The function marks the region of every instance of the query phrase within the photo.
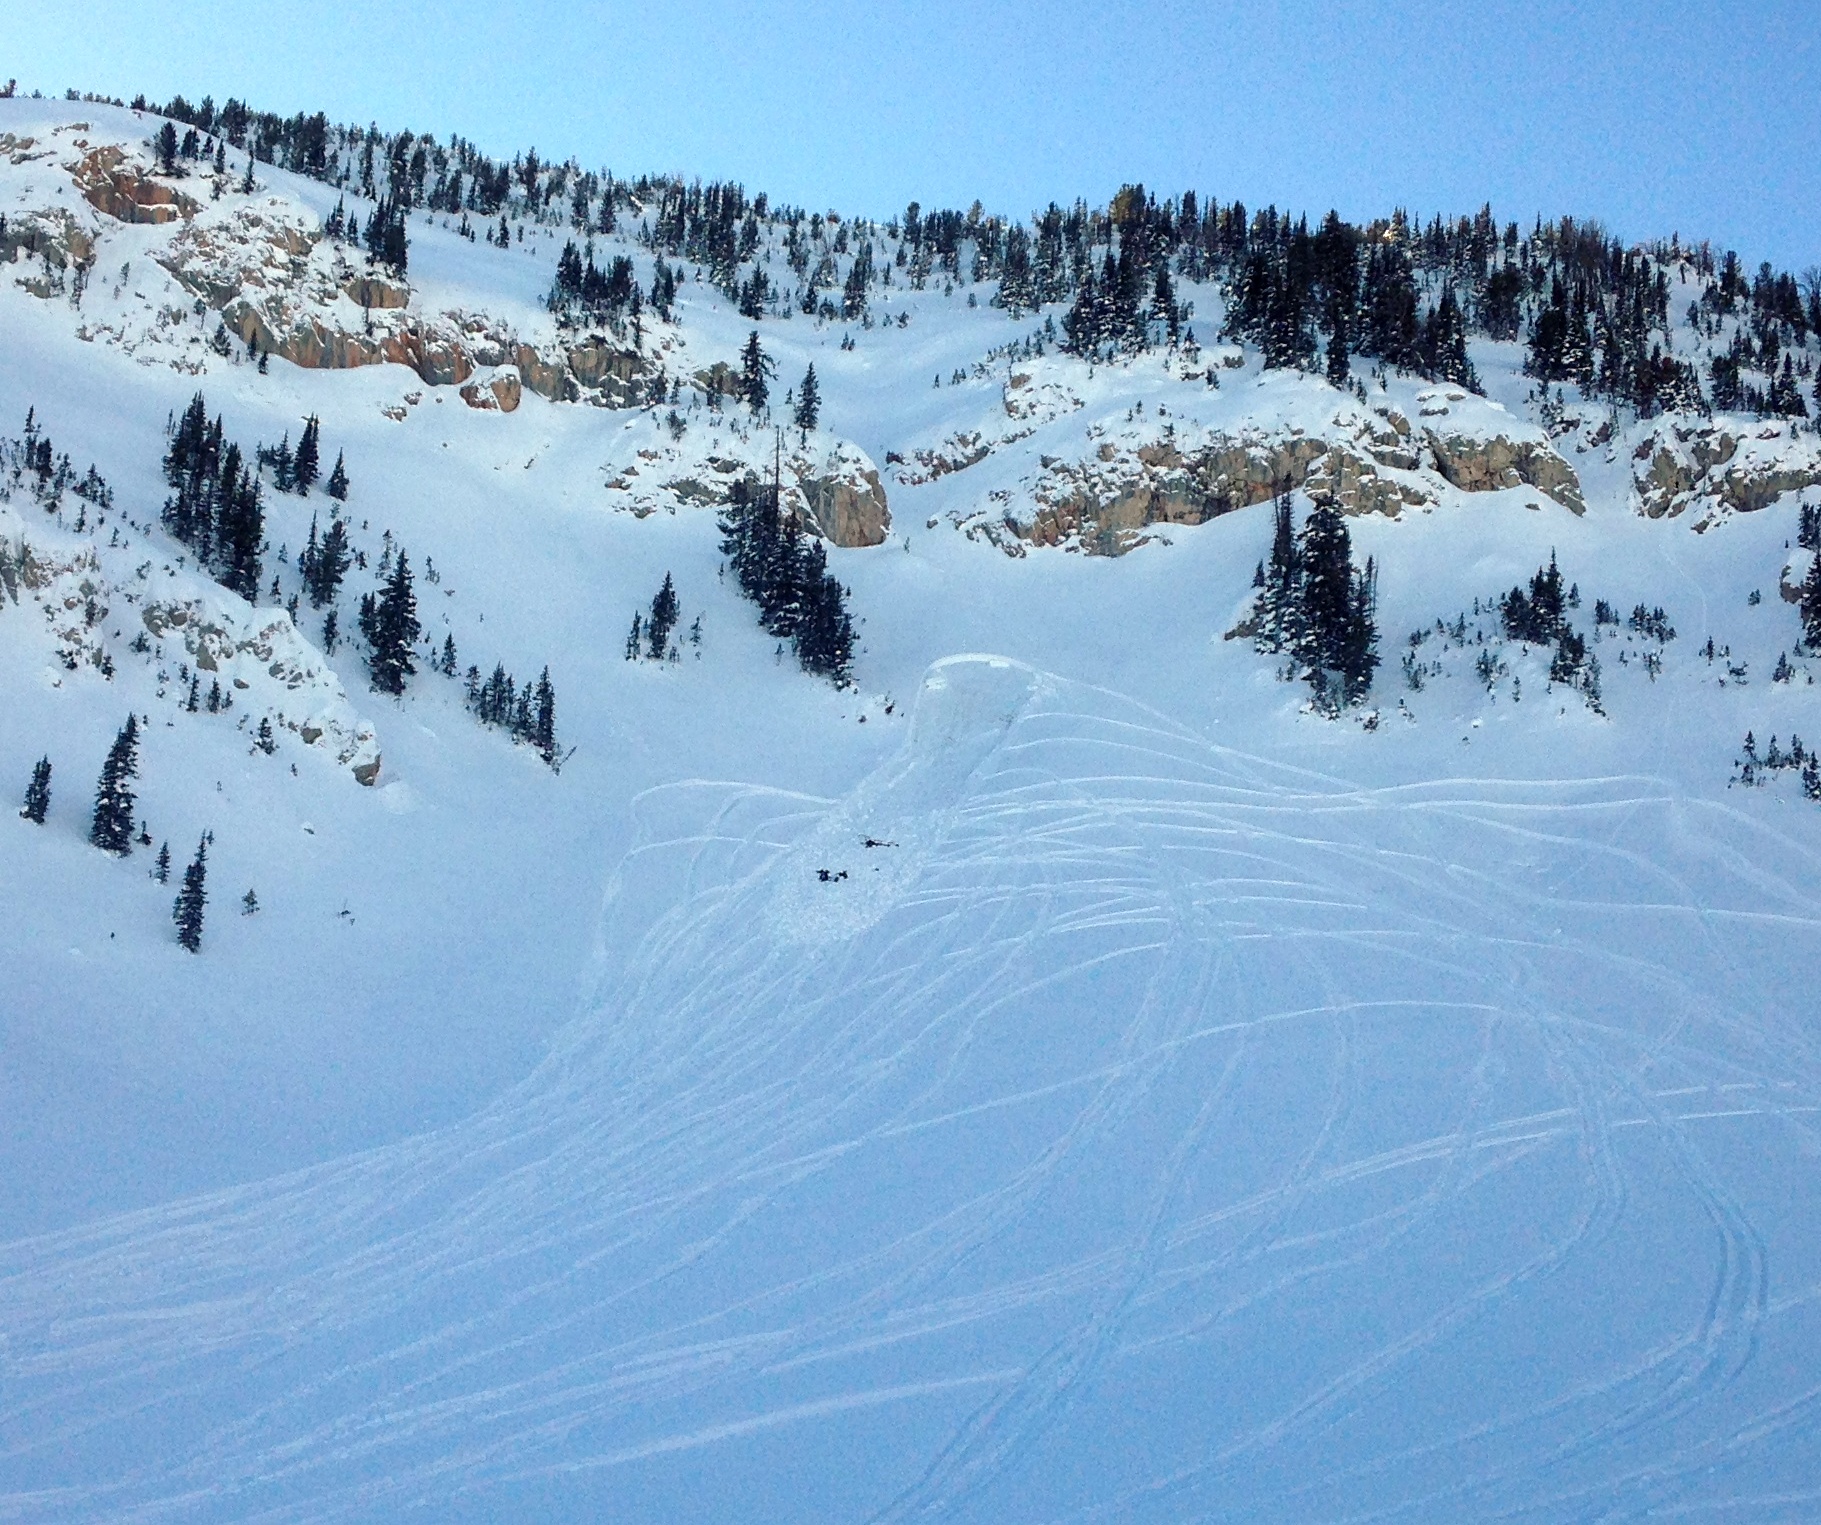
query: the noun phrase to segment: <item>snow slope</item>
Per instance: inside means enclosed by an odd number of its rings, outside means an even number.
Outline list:
[[[196,343],[76,336],[107,302],[176,302],[142,243],[118,299],[92,282],[82,310],[0,278],[0,435],[27,411],[116,494],[104,526],[14,493],[0,527],[76,579],[0,607],[0,780],[57,764],[47,827],[0,815],[0,1517],[19,1520],[970,1519],[1800,1519],[1815,1510],[1820,1067],[1810,986],[1821,939],[1821,815],[1793,786],[1728,787],[1742,735],[1821,734],[1809,674],[1767,681],[1798,632],[1783,598],[1798,490],[1755,512],[1639,513],[1632,434],[1553,436],[1578,478],[1584,514],[1527,484],[1470,492],[1424,461],[1378,468],[1421,500],[1348,522],[1380,567],[1384,655],[1371,723],[1321,720],[1233,628],[1271,528],[1263,502],[1200,523],[1149,522],[1109,557],[1020,535],[1054,460],[1125,473],[1164,437],[1367,443],[1391,423],[1542,443],[1512,346],[1477,346],[1486,403],[1393,377],[1361,406],[1318,379],[1230,367],[1215,388],[1168,356],[1110,367],[986,357],[1036,326],[936,289],[893,294],[906,328],[759,324],[785,385],[814,359],[826,396],[824,447],[895,456],[886,543],[828,553],[865,625],[852,692],[798,674],[723,580],[711,510],[609,486],[640,461],[764,456],[768,435],[690,395],[681,441],[659,413],[546,402],[482,411],[398,365],[259,372]],[[164,421],[199,386],[247,448],[321,415],[327,455],[346,450],[358,545],[408,545],[431,641],[557,681],[561,775],[464,712],[457,682],[421,673],[402,702],[369,692],[354,648],[321,653],[315,616],[233,601],[156,528]],[[225,628],[279,626],[352,737],[369,725],[379,782],[284,727],[271,757],[242,728],[296,700],[262,662],[233,712],[188,714],[166,653],[134,653],[129,595],[207,601]],[[1485,606],[1554,553],[1584,599],[1666,607],[1676,639],[1600,630],[1604,715],[1515,646],[1490,690],[1472,671]],[[148,717],[141,812],[180,861],[213,829],[214,897],[201,959],[171,941],[167,888],[84,842],[94,770],[129,706]],[[552,251],[493,250],[413,222],[413,301],[485,312],[535,343]],[[622,660],[625,625],[669,570],[706,638],[677,665]],[[735,354],[750,327],[707,285],[689,284],[665,364],[677,376]],[[149,123],[89,106],[1,101],[0,132],[43,137],[74,114],[127,140]],[[80,631],[115,667],[58,659],[86,574],[106,580],[108,614]],[[294,552],[325,500],[271,494],[267,534]],[[326,188],[273,172],[266,192],[322,215]],[[1786,468],[1811,446],[1787,433],[1758,444]]]

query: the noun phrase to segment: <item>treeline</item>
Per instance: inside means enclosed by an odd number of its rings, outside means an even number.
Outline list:
[[[723,554],[742,594],[756,605],[762,627],[782,641],[790,641],[802,668],[844,686],[852,681],[854,633],[842,586],[827,569],[825,549],[818,538],[804,534],[795,514],[782,509],[778,483],[760,485],[747,478],[735,483],[720,522]]]
[[[1255,570],[1252,631],[1257,651],[1289,656],[1286,674],[1309,682],[1318,711],[1333,716],[1368,696],[1378,663],[1376,611],[1377,567],[1370,557],[1362,568],[1354,566],[1349,532],[1338,510],[1326,503],[1314,506],[1300,530],[1295,527],[1290,493],[1282,491],[1275,500],[1273,542],[1269,556]]]
[[[1014,313],[1068,302],[1064,347],[1083,356],[1126,353],[1179,340],[1189,311],[1174,295],[1179,282],[1218,282],[1228,299],[1227,336],[1260,347],[1270,367],[1321,369],[1343,385],[1354,357],[1471,387],[1476,383],[1464,349],[1470,337],[1524,341],[1529,372],[1543,385],[1567,383],[1641,413],[1712,407],[1803,417],[1821,392],[1807,341],[1821,330],[1821,272],[1797,278],[1765,264],[1749,277],[1737,255],[1674,241],[1629,249],[1592,221],[1497,223],[1491,211],[1421,223],[1403,211],[1355,225],[1331,213],[1312,229],[1308,218],[1187,193],[1161,201],[1140,185],[1123,186],[1105,209],[1051,204],[1024,224],[981,209],[925,211],[916,201],[885,223],[781,207],[737,184],[645,175],[629,181],[527,153],[496,161],[461,139],[329,124],[321,113],[286,117],[177,98],[160,110],[266,160],[384,202],[380,242],[412,210],[528,219],[572,228],[579,237],[612,236],[630,218],[634,235],[664,257],[691,261],[751,319],[801,313],[870,325],[875,292],[893,285],[997,283],[990,300]],[[591,283],[583,248],[552,292],[564,313],[630,313],[637,286],[608,263]],[[778,232],[795,291],[776,288],[765,263]],[[1685,316],[1668,311],[1673,281],[1686,276],[1701,288]],[[1704,353],[1675,353],[1678,316],[1707,342]]]

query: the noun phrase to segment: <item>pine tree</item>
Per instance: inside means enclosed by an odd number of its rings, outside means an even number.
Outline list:
[[[338,501],[346,501],[349,485],[342,453],[338,451],[338,456],[326,485],[326,490],[329,496]]]
[[[406,555],[400,549],[390,577],[376,600],[370,594],[362,603],[362,631],[370,646],[369,665],[375,690],[396,695],[404,693],[407,678],[415,673],[413,649],[420,635],[413,586]]]
[[[1294,646],[1299,634],[1302,569],[1301,553],[1294,526],[1290,495],[1286,482],[1274,501],[1274,537],[1268,565],[1263,571],[1257,603],[1255,646],[1261,652],[1278,653]]]
[[[854,638],[851,620],[845,606],[844,593],[838,580],[826,571],[825,552],[817,541],[804,558],[801,604],[794,640],[799,663],[805,670],[827,677],[841,687],[850,682]]]
[[[312,607],[321,608],[333,602],[352,559],[349,549],[345,522],[336,517],[319,543],[314,540],[315,530],[312,524],[312,541],[306,544],[304,556],[300,558],[300,570]]]
[[[671,575],[667,572],[662,586],[652,601],[646,628],[648,654],[652,660],[661,660],[667,650],[670,634],[681,614]]]
[[[130,855],[132,848],[136,799],[130,783],[138,774],[137,752],[139,733],[137,715],[131,714],[109,750],[98,783],[90,839],[92,845],[120,856]]]
[[[625,648],[625,658],[629,661],[635,660],[640,656],[642,636],[642,614],[635,610]]]
[[[25,819],[41,826],[45,821],[50,799],[51,765],[47,756],[40,759],[34,766],[32,775],[19,815]]]
[[[1804,642],[1811,653],[1821,653],[1821,553],[1817,553],[1814,557],[1808,574],[1803,583],[1799,605],[1799,610],[1804,632]]]
[[[160,849],[151,872],[151,877],[161,884],[168,883],[170,872],[170,854],[167,842],[161,843]]]
[[[742,351],[741,360],[741,386],[742,396],[756,419],[766,410],[769,396],[768,376],[775,374],[775,363],[762,350],[758,331],[753,329]]]
[[[173,917],[180,945],[194,954],[200,951],[206,901],[206,858],[208,839],[206,834],[199,842],[195,857],[185,870],[180,890],[173,903]]]
[[[1349,324],[1344,312],[1337,307],[1332,316],[1332,327],[1327,349],[1325,375],[1328,381],[1337,388],[1346,389],[1351,383],[1351,372],[1349,342]]]
[[[291,463],[291,477],[296,493],[305,497],[320,475],[319,464],[319,443],[320,425],[317,416],[310,415]]]
[[[820,406],[819,384],[813,362],[808,368],[797,392],[794,416],[795,425],[802,431],[812,431],[817,428]]]
[[[545,762],[554,767],[558,760],[558,749],[555,730],[555,704],[554,691],[546,666],[541,673],[535,689],[533,704],[534,715],[531,739]]]

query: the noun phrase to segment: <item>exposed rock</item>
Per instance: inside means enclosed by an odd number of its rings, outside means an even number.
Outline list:
[[[515,368],[504,368],[489,377],[478,377],[461,386],[460,395],[469,406],[477,409],[509,413],[516,410],[522,399],[521,381]]]
[[[840,445],[832,449],[819,471],[799,476],[799,485],[805,499],[809,521],[823,537],[840,547],[861,547],[881,544],[889,533],[891,521],[885,492],[878,471],[852,446]]]
[[[376,783],[381,771],[381,757],[376,753],[371,759],[353,767],[352,772],[357,782],[364,786],[371,787]]]
[[[597,338],[569,348],[566,358],[571,372],[581,387],[593,389],[608,406],[620,407],[633,405],[640,401],[649,367],[645,357],[637,351],[620,348]]]
[[[1120,555],[1141,542],[1145,529],[1157,524],[1198,524],[1232,511],[1271,499],[1282,485],[1298,486],[1347,513],[1400,513],[1405,506],[1431,501],[1417,486],[1384,477],[1375,464],[1343,442],[1297,434],[1274,436],[1216,436],[1186,451],[1172,436],[1132,448],[1103,441],[1089,462],[1067,463],[1048,457],[1031,492],[1032,509],[1026,514],[1005,513],[1003,527],[1021,540],[1045,546],[1074,541],[1091,554]],[[989,528],[989,537],[1006,542]]]
[[[1633,451],[1633,486],[1640,512],[1652,517],[1675,516],[1692,507],[1754,513],[1787,492],[1821,485],[1821,450],[1811,441],[1793,439],[1783,426],[1774,424],[1750,432],[1744,427],[1666,419],[1659,422]]]
[[[104,145],[91,150],[73,169],[72,178],[86,200],[99,211],[125,223],[162,224],[194,217],[201,203],[140,171],[117,145]]]
[[[407,283],[391,281],[374,273],[351,275],[342,286],[343,293],[359,307],[382,311],[401,310],[408,307],[411,293]]]
[[[95,258],[94,238],[66,209],[53,207],[9,216],[6,227],[0,231],[0,261],[12,262],[21,254],[42,260],[57,270],[89,266]],[[51,292],[48,286],[34,295],[48,296]],[[31,288],[31,279],[19,282]]]
[[[885,491],[875,464],[856,445],[818,432],[775,459],[770,438],[723,438],[719,447],[700,454],[685,443],[665,442],[654,448],[639,448],[635,462],[609,469],[608,491],[623,495],[617,505],[639,516],[686,507],[720,507],[727,503],[737,481],[769,484],[775,467],[780,470],[783,507],[805,527],[840,547],[877,546],[889,535],[891,522]]]
[[[1427,428],[1424,433],[1441,475],[1453,485],[1468,493],[1532,486],[1578,515],[1586,512],[1579,481],[1572,467],[1548,445],[1535,441],[1514,440],[1503,435],[1485,438]]]

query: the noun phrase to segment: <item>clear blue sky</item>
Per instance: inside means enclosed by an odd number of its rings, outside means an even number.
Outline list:
[[[1024,214],[1050,199],[1103,201],[1123,181],[1359,218],[1402,204],[1419,213],[1470,211],[1488,199],[1503,220],[1567,211],[1597,217],[1628,240],[1678,231],[1795,269],[1821,262],[1821,13],[1816,4],[1651,0],[1481,0],[1467,4],[1286,0],[1012,4],[893,0],[867,5],[759,0],[446,1],[433,7],[366,0],[220,0],[212,5],[89,0],[12,0],[0,29],[0,73],[51,94],[70,86],[124,96],[238,95],[268,110],[324,109],[334,118],[467,136],[494,153],[526,148],[624,172],[653,169],[736,180],[785,200],[882,216],[911,199]]]

